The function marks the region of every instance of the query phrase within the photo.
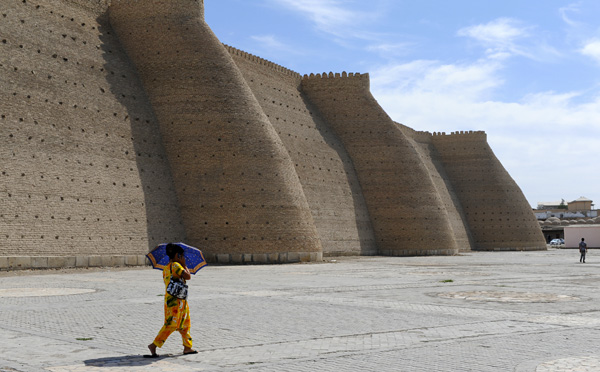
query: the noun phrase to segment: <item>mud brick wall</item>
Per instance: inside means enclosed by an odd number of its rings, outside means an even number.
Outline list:
[[[411,255],[454,254],[459,251],[446,209],[427,168],[408,139],[377,103],[370,92],[368,75],[313,74],[302,79],[302,89],[340,139],[353,160],[371,218],[380,254],[402,256]]]
[[[418,132],[392,121],[370,94],[368,74],[324,74],[305,76],[219,42],[205,22],[203,0],[6,0],[0,11],[0,269],[145,264],[144,254],[160,242],[183,241],[202,248],[210,262],[271,263],[321,260],[323,255],[404,255],[454,254],[462,250],[500,250],[545,249],[543,235],[520,189],[495,157],[482,132],[447,135]]]
[[[545,241],[536,218],[520,189],[496,157],[487,142],[487,135],[483,132],[458,132],[453,134],[433,133],[433,142],[462,206],[473,240],[473,250],[534,250],[545,249]]]
[[[102,2],[31,0],[10,0],[3,2],[0,11],[0,135],[0,255],[36,257],[78,257],[81,264],[91,256],[143,255],[158,242],[185,239],[175,195],[173,183],[155,116],[134,69],[102,13],[107,9]]]
[[[114,0],[109,10],[110,20],[130,58],[136,66],[159,120],[165,146],[170,162],[188,242],[201,248],[210,260],[222,262],[283,262],[321,259],[322,249],[315,225],[292,159],[225,47],[219,41],[204,21],[203,3],[193,0],[149,1]]]
[[[313,217],[325,255],[372,255],[378,253],[370,219],[352,161],[342,143],[310,104],[300,88],[302,77],[298,74],[260,58],[231,47],[227,47],[234,60],[270,122],[277,132],[293,162]]]

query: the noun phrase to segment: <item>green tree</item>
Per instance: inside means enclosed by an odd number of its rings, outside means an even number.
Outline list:
[[[558,205],[558,209],[568,209],[568,207],[565,203],[565,200],[563,199],[561,199],[561,202],[559,206]]]

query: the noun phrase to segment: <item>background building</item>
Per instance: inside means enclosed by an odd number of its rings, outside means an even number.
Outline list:
[[[600,223],[597,210],[592,209],[594,205],[592,200],[582,197],[568,203],[560,202],[542,202],[538,203],[538,209],[533,211],[540,224],[547,242],[553,239],[558,238],[566,239],[565,230],[565,226],[579,225],[586,225]]]

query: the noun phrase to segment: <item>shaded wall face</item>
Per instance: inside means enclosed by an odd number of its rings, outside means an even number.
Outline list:
[[[169,169],[158,132],[156,120],[135,74],[112,31],[94,10],[102,11],[102,6],[80,6],[73,2],[37,0],[25,1],[3,1],[0,17],[2,32],[0,43],[0,188],[0,256],[69,256],[146,254],[149,248],[162,241],[180,240],[184,238]]]
[[[286,148],[293,162],[311,210],[325,255],[371,255],[377,253],[370,219],[352,162],[340,141],[303,96],[299,89],[301,76],[284,71],[279,71],[260,60],[251,61],[249,57],[242,52],[229,48],[233,58]]]
[[[545,241],[538,222],[521,190],[495,156],[487,142],[485,132],[476,133],[433,136],[433,142],[439,154],[461,204],[473,238],[475,250],[512,250],[545,249]]]
[[[431,179],[431,175],[416,151],[407,138],[377,103],[370,93],[368,75],[347,77],[309,77],[302,80],[302,89],[343,143],[353,161],[371,218],[380,255],[409,255],[454,254],[458,251],[447,213]]]
[[[398,123],[400,129],[403,131],[415,149],[418,153],[420,158],[428,170],[432,180],[447,213],[457,245],[460,251],[468,251],[472,250],[472,241],[462,206],[454,190],[454,188],[444,168],[439,155],[432,142],[432,137],[430,133],[420,133]]]
[[[300,259],[317,260],[322,252],[316,229],[292,160],[231,57],[206,24],[196,1],[188,0],[167,1],[149,0],[143,2],[121,0],[112,4],[109,10],[111,22],[143,81],[159,121],[170,163],[189,243],[202,248],[208,259],[223,262],[286,262]]]

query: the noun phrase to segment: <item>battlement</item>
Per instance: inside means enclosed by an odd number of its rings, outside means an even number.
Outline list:
[[[249,61],[257,64],[266,66],[278,72],[292,76],[300,79],[301,75],[294,71],[272,62],[257,56],[246,52],[226,44],[223,44],[227,51],[233,56],[238,56],[243,58]]]
[[[418,131],[400,123],[396,122],[393,122],[398,126],[399,126],[403,133],[414,140],[418,141],[416,142],[421,142],[430,143],[432,138],[432,133],[427,131]]]
[[[329,73],[323,72],[322,74],[318,73],[316,74],[312,73],[310,74],[306,74],[303,76],[303,80],[312,79],[329,79],[350,78],[369,79],[369,74],[367,73],[363,74],[359,73],[349,73],[345,72],[340,73],[336,73],[330,72]]]
[[[419,142],[429,142],[433,141],[440,142],[449,142],[476,141],[487,141],[487,134],[483,131],[456,131],[449,134],[442,132],[418,131],[397,122],[395,124],[399,126],[406,135]]]
[[[325,72],[323,73],[311,74],[303,76],[302,81],[303,89],[326,89],[330,90],[333,88],[332,92],[338,92],[341,90],[345,92],[345,94],[358,90],[364,92],[370,91],[370,77],[368,73],[351,73],[343,72],[341,73]]]
[[[487,134],[483,131],[458,131],[447,134],[444,132],[433,132],[432,137],[433,141],[440,143],[441,142],[446,142],[448,143],[453,142],[476,141],[480,142],[483,141],[487,141]]]
[[[418,131],[414,129],[404,125],[400,123],[395,122],[396,125],[400,126],[403,131],[412,138],[416,140],[429,140],[433,139],[437,141],[451,141],[467,139],[482,140],[487,140],[487,134],[483,131],[458,131],[452,132],[448,134],[445,132],[440,132]]]
[[[432,136],[473,136],[473,135],[477,136],[486,135],[485,131],[455,131],[457,132],[452,132],[449,134],[444,133],[446,132],[433,132]]]

